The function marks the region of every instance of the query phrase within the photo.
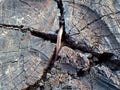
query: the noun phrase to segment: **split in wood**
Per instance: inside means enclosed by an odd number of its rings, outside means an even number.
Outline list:
[[[40,86],[39,85],[39,84],[41,80],[45,78],[47,73],[50,71],[54,64],[54,63],[57,59],[59,51],[61,47],[61,44],[63,41],[64,45],[65,45],[75,50],[76,49],[77,49],[83,52],[91,53],[91,54],[99,59],[99,61],[101,61],[105,59],[110,59],[113,55],[114,57],[114,54],[106,53],[102,53],[102,54],[95,52],[94,51],[92,48],[93,47],[88,46],[87,43],[86,43],[82,41],[80,41],[76,43],[76,41],[69,35],[65,32],[65,27],[64,14],[64,10],[62,0],[55,0],[57,3],[58,7],[60,10],[60,15],[61,13],[59,24],[60,29],[58,33],[58,35],[54,34],[50,34],[42,32],[39,32],[35,29],[29,27],[25,27],[24,25],[17,26],[19,25],[14,25],[0,24],[0,27],[3,28],[11,29],[20,31],[24,33],[26,33],[28,30],[31,34],[31,35],[39,37],[45,40],[49,40],[54,43],[56,43],[57,41],[56,47],[51,58],[50,59],[48,65],[45,69],[43,73],[43,76],[32,85],[31,85],[27,88],[23,90],[29,90],[31,89],[29,88],[34,88],[30,90],[36,90],[34,89]],[[79,55],[83,58],[85,66],[87,66],[87,67],[83,69],[85,71],[89,69],[90,63],[89,59],[87,58],[88,57],[83,55],[83,54]]]

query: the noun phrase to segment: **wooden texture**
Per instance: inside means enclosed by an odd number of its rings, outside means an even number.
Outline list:
[[[114,1],[106,0],[63,0],[64,9],[65,27],[66,33],[70,35],[76,42],[77,43],[80,41],[87,42],[88,46],[93,47],[94,51],[99,53],[108,52],[113,53],[120,58],[120,1],[118,0]],[[11,29],[0,28],[0,90],[19,90],[25,88],[30,85],[35,83],[42,75],[43,71],[47,64],[49,59],[52,55],[54,51],[55,45],[55,43],[51,43],[51,42],[46,40],[46,41],[41,38],[36,37],[31,35],[29,32],[25,33]],[[59,28],[59,20],[60,12],[57,6],[57,3],[53,0],[0,0],[0,24],[13,25],[19,25],[17,26],[23,25],[27,27],[34,28],[39,32],[39,31],[47,33],[55,33]],[[76,56],[73,58],[67,58],[68,59],[73,60],[73,64],[75,63],[74,60],[77,60],[77,55],[75,50],[68,48],[64,47],[60,53],[61,57],[69,57]],[[89,81],[89,85],[88,83],[82,84],[87,80],[85,76],[82,80],[83,82],[76,81],[77,84],[83,85],[84,90],[101,90],[102,87],[98,89],[99,84],[97,85],[93,84],[93,86]],[[111,85],[115,86],[120,89],[120,83],[118,79],[113,72],[109,70],[112,74],[110,74],[115,76],[113,81],[117,81],[112,84]],[[66,56],[68,55],[64,53],[70,53],[74,52],[74,56],[73,54]],[[67,65],[69,67],[74,71],[75,69],[74,67]],[[53,74],[53,78],[58,77],[55,73],[55,77]],[[77,88],[78,87],[73,84],[71,86],[75,87]],[[101,71],[105,68],[106,71],[106,67],[102,67]],[[79,90],[83,87],[79,86]],[[76,80],[71,81],[74,83],[75,81]],[[104,87],[103,90],[107,90]],[[62,63],[59,64],[62,66]],[[48,90],[50,89],[45,89]]]

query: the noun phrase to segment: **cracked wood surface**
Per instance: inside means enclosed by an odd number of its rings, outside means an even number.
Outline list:
[[[46,67],[48,60],[51,57],[55,47],[55,44],[48,41],[44,41],[43,39],[35,37],[36,36],[43,35],[45,38],[45,35],[36,33],[37,32],[31,31],[31,33],[25,31],[30,31],[29,29],[33,30],[35,28],[38,32],[41,31],[41,32],[50,33],[50,38],[47,38],[49,34],[46,36],[46,40],[51,39],[51,33],[59,29],[59,18],[60,14],[56,4],[57,3],[52,0],[26,0],[26,3],[21,0],[1,0],[0,3],[0,23],[5,25],[0,25],[0,35],[1,33],[0,40],[1,40],[0,45],[0,69],[1,67],[0,74],[0,89],[7,90],[9,87],[9,89],[13,89],[15,90],[25,88],[30,85],[33,84],[42,76],[44,68]],[[69,43],[66,45],[74,49],[73,50],[85,45],[87,41],[88,46],[92,47],[95,51],[100,53],[104,52],[108,52],[113,53],[119,57],[120,55],[120,47],[119,42],[120,33],[119,35],[120,30],[119,25],[119,7],[118,0],[115,2],[104,0],[100,0],[99,2],[96,0],[69,0],[70,1],[74,1],[74,3],[79,3],[74,5],[74,4],[70,2],[66,2],[67,0],[63,0],[63,4],[65,13],[65,29],[67,34],[68,32],[71,37],[72,38],[68,38],[65,40]],[[17,28],[20,31],[13,31],[13,29]],[[52,36],[57,38],[55,33],[54,35]],[[90,86],[95,90],[97,90],[93,88],[96,86]],[[73,42],[75,46],[71,46]],[[14,25],[10,28],[9,25]],[[21,31],[25,32],[27,33],[21,33]],[[54,42],[56,39],[52,38]],[[74,34],[76,33],[81,33],[79,34]],[[118,89],[119,84],[117,84]],[[24,27],[22,26],[20,25],[24,25]],[[34,36],[30,35],[33,34]],[[116,4],[111,4],[114,3]]]

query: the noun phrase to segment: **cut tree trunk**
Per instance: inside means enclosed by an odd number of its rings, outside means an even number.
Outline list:
[[[54,62],[52,69],[47,73],[47,77],[48,81],[40,82],[38,88],[45,90],[54,90],[70,88],[70,90],[74,89],[95,90],[106,90],[107,87],[110,90],[115,90],[120,89],[120,72],[119,74],[120,69],[119,65],[120,65],[120,14],[119,0],[116,0],[116,2],[107,0],[62,0],[64,10],[63,14],[64,14],[64,24],[65,35],[62,40],[62,45],[61,50],[59,54],[58,60]],[[57,37],[57,31],[60,27],[60,22],[59,17],[61,13],[57,5],[59,5],[55,2],[60,0],[0,0],[0,90],[17,90],[24,89],[30,86],[35,84],[35,82],[41,78],[44,72],[44,69],[47,67],[49,60],[53,54],[55,49]],[[84,62],[82,62],[83,58],[79,54],[81,53],[86,56],[86,54],[92,54],[92,60],[90,57],[90,66],[91,70],[87,73],[88,76],[79,71],[84,67]],[[29,31],[21,32],[21,28]],[[9,27],[9,25],[15,25],[15,27]],[[102,61],[101,62],[97,62],[98,59]],[[83,74],[82,78],[78,77]],[[2,24],[7,25],[2,27]],[[35,29],[36,32],[31,31]],[[42,34],[38,33],[42,31]],[[105,85],[102,88],[101,85]],[[96,61],[97,63],[92,63]],[[108,77],[111,75],[111,78]],[[24,28],[21,27],[24,26]]]

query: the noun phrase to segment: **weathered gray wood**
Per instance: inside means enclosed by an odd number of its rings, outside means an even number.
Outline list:
[[[19,90],[26,87],[31,84],[33,84],[42,76],[43,70],[46,67],[47,63],[53,52],[56,45],[48,41],[44,41],[43,39],[33,36],[29,33],[23,33],[19,31],[15,31],[11,29],[10,30],[2,28],[0,28],[0,90],[9,90],[7,89]],[[69,3],[67,2],[68,0],[63,0],[65,15],[65,27],[67,33],[68,31],[71,35],[80,32],[79,34],[71,36],[75,38],[76,42],[83,40],[89,45],[94,48],[95,51],[100,53],[105,52],[115,53],[114,54],[120,57],[120,15],[119,10],[120,12],[120,1],[118,0],[115,2],[111,0],[69,0]],[[50,33],[59,29],[59,18],[60,14],[55,1],[53,0],[0,0],[0,23],[4,24],[19,25],[23,25],[27,27],[31,27],[43,32]],[[76,73],[76,66],[78,69],[78,62],[76,65],[75,59],[77,62],[77,54],[81,51],[76,51],[66,47],[64,47],[60,53],[62,57],[53,68],[47,77],[51,76],[50,81],[45,82],[50,84],[45,84],[45,89],[48,90],[51,88],[53,89],[58,89],[57,84],[61,90],[65,86],[59,86],[61,82],[67,83],[66,88],[69,84],[73,88],[79,89],[90,90],[101,90],[101,88],[106,89],[106,88],[100,86],[101,84],[90,83],[94,81],[94,77],[90,81],[91,77],[89,73],[87,78],[86,76],[80,79],[75,79],[69,75],[65,73],[70,71],[77,78]],[[114,83],[109,85],[117,87],[115,88],[120,88],[120,84],[119,80],[116,76],[120,77],[118,72],[117,76],[111,71],[108,69],[107,73],[113,74]],[[97,68],[102,71],[107,70],[105,69],[109,67],[101,68],[105,66],[97,66],[92,69]],[[64,67],[69,67],[72,71],[64,69]],[[98,73],[92,73],[92,75],[97,76]],[[61,71],[56,69],[55,67],[62,69]],[[69,65],[65,65],[68,60]],[[51,75],[51,73],[55,74],[52,77]],[[63,80],[59,78],[63,76]],[[94,69],[93,72],[97,72]],[[109,77],[105,77],[108,79],[109,81]],[[81,32],[79,30],[83,29]],[[63,62],[65,64],[62,66]],[[74,3],[70,3],[73,2],[74,1]],[[53,84],[53,88],[52,87]]]
[[[35,37],[31,36],[29,32],[25,34],[18,31],[14,31],[1,28],[0,29],[0,63],[1,61],[0,68],[1,68],[0,73],[0,85],[1,83],[0,89],[6,90],[11,89],[15,89],[13,90],[25,88],[27,85],[28,84],[33,84],[36,80],[40,78],[43,72],[43,70],[46,66],[45,62],[46,63],[52,54],[53,51],[55,47],[55,44],[53,44],[47,41],[43,41],[42,39]],[[54,21],[57,16],[57,10],[55,2],[49,0],[43,1],[27,0],[26,2],[29,4],[24,3],[24,0],[22,2],[19,0],[5,0],[0,2],[3,2],[1,3],[0,4],[0,23],[6,24],[19,25],[23,25],[35,28],[40,30],[46,32],[58,29],[58,23],[57,25]]]

